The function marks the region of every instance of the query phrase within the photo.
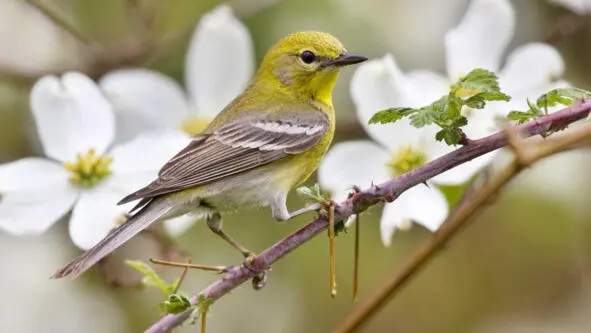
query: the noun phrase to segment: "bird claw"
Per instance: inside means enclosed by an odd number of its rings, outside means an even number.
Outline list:
[[[245,257],[242,266],[247,269],[251,272],[255,274],[252,279],[252,286],[254,290],[259,290],[263,288],[266,284],[268,274],[271,269],[269,266],[261,270],[253,266],[253,264],[256,258],[256,253],[247,252],[249,253],[244,253]]]

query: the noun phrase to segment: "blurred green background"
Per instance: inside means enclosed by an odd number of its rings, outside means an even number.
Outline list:
[[[573,156],[559,155],[525,172],[504,192],[423,271],[365,327],[361,332],[589,332],[591,325],[591,267],[590,174],[591,156],[585,151]],[[103,46],[93,55],[77,54],[51,68],[37,71],[27,69],[27,56],[19,66],[0,66],[0,163],[40,153],[28,109],[28,92],[35,79],[44,73],[79,68],[96,78],[109,69],[144,64],[182,81],[184,57],[190,33],[202,14],[218,6],[218,1],[167,0],[43,0],[45,4],[79,28],[82,33]],[[50,273],[80,252],[68,240],[66,221],[60,222],[45,236],[20,238],[0,233],[0,293],[5,297],[0,306],[0,330],[6,332],[141,332],[161,316],[157,304],[162,300],[159,290],[110,287],[96,269],[76,280],[48,281]],[[349,49],[376,58],[390,51],[404,70],[425,68],[444,72],[443,34],[460,20],[469,2],[462,0],[366,0],[236,0],[230,3],[251,32],[259,61],[268,47],[282,36],[297,30],[324,30],[337,36]],[[339,293],[336,299],[329,298],[328,239],[322,234],[273,266],[266,288],[255,292],[247,283],[214,305],[208,323],[208,332],[329,332],[343,320],[357,304],[351,301],[353,240],[352,232],[337,238],[337,278]],[[543,1],[514,1],[518,17],[516,35],[509,49],[531,41],[549,41],[561,51],[566,63],[566,78],[576,86],[588,89],[591,83],[591,38],[589,17],[581,17]],[[391,248],[384,248],[379,237],[379,208],[375,208],[362,217],[360,301],[373,293],[388,278],[431,236],[419,226],[396,234]],[[310,216],[277,225],[267,209],[236,213],[225,220],[226,230],[249,248],[258,252],[306,223]],[[207,229],[201,222],[179,239],[179,245],[197,264],[238,264],[242,258]],[[340,79],[334,98],[338,112],[337,141],[364,137],[348,93],[350,70]],[[117,258],[158,256],[158,252],[149,237],[142,236],[127,245]],[[191,270],[182,289],[188,292],[197,291],[218,278],[215,274]],[[134,55],[145,46],[141,40],[162,40],[174,36],[175,41],[137,61]],[[25,26],[7,26],[0,22],[0,37],[26,38]],[[561,191],[545,189],[545,176],[551,173],[563,187]],[[291,209],[304,205],[294,194],[290,202]],[[114,270],[127,276],[133,273],[128,268],[118,267]],[[199,328],[187,326],[178,331],[195,332]],[[168,270],[165,275],[174,278],[180,271]],[[0,53],[10,53],[12,49],[0,46]],[[147,22],[151,29],[142,28]]]

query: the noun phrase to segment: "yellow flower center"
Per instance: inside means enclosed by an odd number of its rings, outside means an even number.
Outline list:
[[[188,134],[191,135],[196,135],[203,131],[209,124],[211,120],[210,118],[195,116],[190,116],[183,122],[182,126],[182,130]]]
[[[398,176],[405,173],[410,171],[422,165],[427,162],[428,158],[421,148],[417,148],[414,149],[409,145],[394,153],[391,161],[387,163],[387,166],[391,168],[393,176]]]
[[[71,173],[69,180],[75,184],[84,187],[92,187],[100,181],[111,174],[109,167],[113,160],[112,156],[104,155],[100,155],[96,154],[95,150],[91,148],[86,154],[77,154],[76,159],[74,162],[69,161],[64,163],[64,167]]]

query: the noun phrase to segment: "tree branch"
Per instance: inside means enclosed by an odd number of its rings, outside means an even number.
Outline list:
[[[521,150],[514,149],[515,157],[511,163],[495,174],[480,187],[471,193],[470,197],[460,204],[450,216],[444,222],[442,226],[424,246],[412,256],[404,266],[389,280],[381,286],[375,294],[356,308],[340,327],[333,332],[342,333],[352,332],[359,328],[378,312],[381,307],[387,304],[389,300],[423,268],[435,257],[439,250],[443,249],[446,245],[460,230],[471,222],[471,218],[493,197],[506,185],[525,168],[539,161],[544,158],[571,148],[576,144],[582,141],[591,139],[591,126],[589,124],[562,137],[550,139],[541,143],[526,154]],[[521,138],[512,137],[508,129],[507,133],[510,137],[511,146],[516,147],[522,143]]]
[[[113,45],[106,45],[87,36],[73,23],[41,0],[24,0],[31,6],[37,9],[59,27],[70,34],[81,43],[88,59],[88,63],[83,70],[90,78],[97,79],[110,71],[121,67],[138,66],[147,67],[168,56],[181,44],[189,40],[195,29],[194,23],[168,36],[156,39],[149,34],[137,41]],[[249,17],[277,3],[279,0],[264,0],[253,2],[235,0],[235,5],[239,6],[236,14],[242,19]],[[49,70],[31,74],[23,73],[6,68],[0,68],[0,79],[9,79],[32,83],[40,77],[47,75],[59,75],[62,71]]]
[[[407,173],[376,186],[354,194],[348,199],[335,207],[335,219],[338,221],[359,213],[380,202],[391,202],[399,196],[406,190],[458,165],[505,146],[509,143],[505,132],[500,132],[478,140],[473,140],[468,144],[456,150]],[[327,228],[329,223],[323,218],[318,218],[294,233],[279,241],[256,257],[248,269],[242,266],[231,268],[223,278],[211,284],[191,299],[192,304],[196,304],[200,294],[207,299],[215,301],[243,283],[265,270],[272,264],[290,252],[294,250]],[[544,136],[565,128],[570,124],[587,116],[591,110],[591,101],[569,107],[563,110],[516,127],[516,132],[523,137],[538,135]],[[173,328],[180,325],[189,317],[191,309],[175,315],[167,315],[144,332],[151,333],[159,333],[168,332]]]
[[[94,42],[82,33],[75,25],[68,21],[60,15],[43,3],[38,0],[25,0],[29,5],[35,8],[41,12],[46,16],[58,26],[69,33],[78,40],[84,44],[91,44]]]

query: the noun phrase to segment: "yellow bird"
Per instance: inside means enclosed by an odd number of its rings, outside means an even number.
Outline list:
[[[306,211],[305,209],[290,213],[285,205],[288,192],[302,183],[315,171],[332,141],[335,128],[335,113],[332,102],[332,92],[339,73],[343,67],[365,61],[365,57],[347,52],[341,42],[331,35],[323,32],[297,32],[283,38],[269,50],[246,90],[225,107],[203,132],[193,137],[189,144],[161,168],[157,179],[145,187],[123,198],[119,204],[140,200],[130,213],[131,217],[92,248],[56,272],[52,278],[76,277],[156,221],[194,212],[206,215],[209,228],[236,248],[246,257],[253,255],[223,231],[220,213],[246,206],[270,206],[274,220],[285,221]]]

